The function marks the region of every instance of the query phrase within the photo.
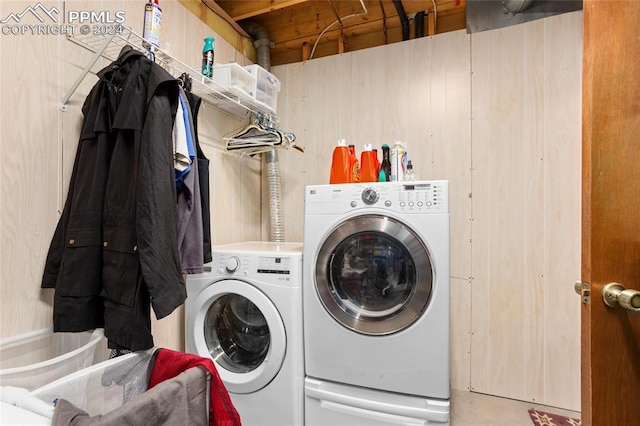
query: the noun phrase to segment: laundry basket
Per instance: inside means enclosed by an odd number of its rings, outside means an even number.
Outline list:
[[[89,366],[93,364],[97,345],[104,339],[103,329],[78,333],[53,333],[52,329],[48,328],[9,338],[0,341],[0,386],[13,386],[33,390],[53,381]]]
[[[123,355],[94,365],[64,377],[37,389],[29,394],[52,406],[55,400],[64,399],[92,416],[103,415],[116,409],[147,390],[150,372],[152,367],[153,350]]]

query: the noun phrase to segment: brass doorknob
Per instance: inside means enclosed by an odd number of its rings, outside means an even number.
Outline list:
[[[625,289],[620,283],[610,283],[603,288],[602,295],[604,303],[608,306],[614,308],[619,307],[636,312],[640,312],[640,291],[628,289]]]

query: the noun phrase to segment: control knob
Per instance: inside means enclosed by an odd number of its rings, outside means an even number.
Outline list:
[[[362,193],[362,199],[365,204],[370,205],[375,204],[379,199],[379,195],[374,188],[366,188]]]
[[[230,273],[232,273],[238,270],[240,266],[240,261],[237,257],[233,256],[229,258],[228,258],[225,263],[225,269]]]

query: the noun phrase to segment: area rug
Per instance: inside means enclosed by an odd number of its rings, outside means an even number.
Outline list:
[[[541,411],[532,409],[529,409],[528,411],[534,425],[539,426],[581,426],[581,420],[560,415]]]

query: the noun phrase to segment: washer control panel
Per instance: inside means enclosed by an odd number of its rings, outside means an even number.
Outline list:
[[[246,253],[237,252],[235,253],[213,253],[213,258],[210,267],[211,271],[215,271],[218,275],[232,278],[257,280],[267,283],[279,283],[289,285],[292,281],[296,281],[301,269],[301,256],[297,257],[293,257],[289,255]]]

